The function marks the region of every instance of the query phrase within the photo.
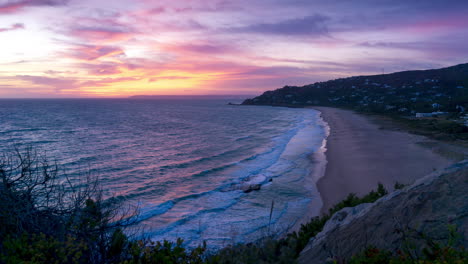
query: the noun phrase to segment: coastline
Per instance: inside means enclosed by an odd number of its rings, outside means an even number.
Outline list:
[[[322,128],[325,133],[325,136],[322,140],[320,147],[312,153],[308,154],[307,159],[311,170],[309,170],[308,175],[305,179],[304,184],[308,189],[313,198],[312,202],[308,206],[301,218],[300,218],[289,228],[284,233],[280,238],[292,232],[298,232],[302,225],[309,223],[312,218],[320,215],[324,204],[319,190],[317,184],[319,180],[324,177],[326,171],[327,161],[326,150],[327,152],[327,139],[330,133],[330,128],[327,122],[322,118],[320,110],[309,108],[318,114],[318,125]]]
[[[453,161],[437,154],[417,143],[432,141],[424,137],[403,132],[383,129],[367,117],[353,112],[353,111],[327,107],[310,107],[314,109],[320,111],[322,119],[327,123],[330,130],[326,143],[326,150],[325,155],[327,160],[325,173],[316,183],[322,202],[321,214],[327,213],[329,208],[345,198],[351,193],[362,195],[376,188],[378,183],[382,183],[388,190],[392,190],[395,183],[409,184],[435,170],[443,168],[453,163]]]

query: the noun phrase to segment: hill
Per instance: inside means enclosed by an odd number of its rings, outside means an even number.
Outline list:
[[[429,130],[453,134],[457,134],[455,138],[468,139],[467,133],[468,117],[468,63],[446,68],[416,71],[409,71],[378,75],[349,77],[301,86],[288,86],[272,91],[268,91],[257,97],[245,100],[243,105],[263,105],[296,107],[313,106],[329,106],[356,110],[361,112],[388,115],[395,117],[402,117],[408,120],[417,120],[408,125],[425,132]],[[443,119],[428,121],[423,119],[443,117]]]

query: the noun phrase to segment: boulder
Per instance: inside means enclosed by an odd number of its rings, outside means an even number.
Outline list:
[[[261,184],[250,184],[252,185],[247,185],[242,188],[242,189],[244,193],[248,193],[252,191],[257,191],[261,189]]]

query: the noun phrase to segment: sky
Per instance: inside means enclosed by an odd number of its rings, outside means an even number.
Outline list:
[[[392,0],[192,0],[0,0],[0,98],[125,97],[135,95],[254,95],[286,85],[304,85],[316,82],[356,75],[376,74],[407,70],[437,68],[468,62],[468,1]]]

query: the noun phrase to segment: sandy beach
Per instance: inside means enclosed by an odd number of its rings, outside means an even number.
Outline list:
[[[450,165],[454,162],[435,153],[428,149],[415,143],[431,140],[424,137],[403,132],[382,129],[368,117],[357,114],[351,111],[325,107],[312,107],[322,113],[322,117],[330,125],[330,134],[328,138],[326,155],[328,161],[325,174],[318,182],[318,189],[323,201],[322,213],[327,212],[330,207],[342,200],[350,193],[355,193],[359,195],[363,195],[376,188],[380,181],[387,189],[392,190],[395,182],[410,184],[415,180],[433,171]]]

